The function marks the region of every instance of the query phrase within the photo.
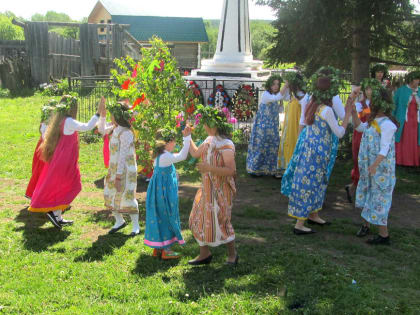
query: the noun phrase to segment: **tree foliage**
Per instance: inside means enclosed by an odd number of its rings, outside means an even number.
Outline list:
[[[22,28],[13,24],[12,23],[13,18],[15,18],[14,14],[8,11],[4,12],[6,13],[0,13],[0,40],[24,40],[24,33]]]
[[[31,17],[31,21],[36,22],[80,22],[72,19],[68,15],[64,13],[60,13],[53,11],[49,11],[44,15],[37,13]],[[79,36],[79,27],[58,27],[54,26],[49,28],[50,31],[57,33],[62,36],[69,38],[77,39]]]
[[[117,98],[123,99],[128,98],[132,104],[138,100],[142,100],[145,96],[145,101],[139,104],[135,109],[137,113],[136,119],[133,123],[133,127],[136,131],[137,140],[136,149],[139,162],[139,165],[147,166],[151,159],[150,150],[154,148],[155,144],[155,136],[158,129],[164,127],[175,128],[176,122],[176,117],[183,108],[186,92],[186,85],[178,70],[176,60],[170,53],[168,48],[161,39],[154,37],[151,41],[151,48],[142,48],[141,53],[142,59],[137,63],[130,57],[115,60],[118,69],[111,70],[112,75],[118,82],[122,88],[115,88],[113,91]]]
[[[420,41],[420,21],[419,17],[413,15],[413,7],[408,0],[344,0],[340,1],[332,0],[257,0],[258,4],[268,5],[276,11],[277,18],[273,24],[277,32],[272,37],[273,45],[268,52],[268,58],[272,64],[290,62],[306,66],[307,72],[311,73],[322,65],[331,65],[342,69],[354,71],[359,63],[363,66],[362,73],[366,75],[370,61],[385,61],[389,63],[419,65]]]
[[[266,57],[266,53],[271,44],[271,39],[275,31],[274,27],[270,23],[270,21],[264,20],[250,20],[250,27],[252,42],[252,46],[253,56],[257,59],[264,60]],[[203,45],[201,50],[202,52],[202,58],[208,59],[212,58],[216,50],[218,36],[219,24],[220,20],[206,20],[205,23],[206,31],[208,35],[209,42]]]

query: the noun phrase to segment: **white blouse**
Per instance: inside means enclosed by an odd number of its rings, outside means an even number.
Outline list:
[[[381,117],[379,118],[375,118],[375,120],[378,124],[379,125],[381,130],[380,149],[379,154],[383,156],[387,156],[394,135],[397,130],[397,126],[390,120],[385,117]],[[355,129],[360,132],[364,132],[369,126],[367,122],[363,123],[362,123]]]
[[[102,135],[109,134],[112,130],[114,133],[112,134],[116,137],[119,137],[120,144],[119,149],[119,154],[116,174],[120,175],[123,173],[125,164],[126,158],[130,153],[130,147],[134,141],[134,135],[132,131],[128,128],[119,126],[115,127],[112,123],[107,123],[105,117],[100,117],[98,125],[98,130]]]
[[[70,117],[66,118],[64,125],[64,129],[63,131],[64,135],[71,135],[75,132],[78,131],[82,132],[87,131],[94,129],[99,119],[97,115],[94,115],[89,121],[88,123],[83,123],[76,120]]]
[[[361,102],[356,102],[355,104],[357,112],[359,113],[363,111],[363,106]],[[365,102],[368,107],[370,106],[370,102],[369,99],[365,99],[367,100]]]
[[[113,134],[114,137],[119,137],[120,144],[119,149],[119,154],[118,159],[117,170],[116,174],[119,175],[123,174],[124,169],[126,161],[126,157],[130,154],[130,146],[133,145],[134,139],[134,135],[133,133],[130,129],[125,127],[118,126],[114,129]]]
[[[41,123],[40,127],[40,131],[42,139],[44,140],[45,139],[45,135],[47,130],[47,125],[45,123]]]
[[[103,135],[110,134],[115,127],[112,123],[107,123],[106,121],[106,117],[100,117],[98,125],[98,131]]]
[[[183,146],[180,152],[178,153],[172,153],[168,151],[165,150],[163,154],[160,155],[159,162],[159,167],[167,167],[175,163],[177,163],[186,159],[188,155],[190,145],[191,141],[191,137],[190,135],[186,137],[183,137]],[[154,164],[155,167],[157,164],[157,159],[155,159]]]
[[[343,120],[345,116],[345,111],[344,106],[339,95],[337,95],[333,97],[332,102],[332,107],[335,113],[338,117],[339,119]],[[305,113],[306,107],[312,97],[308,94],[307,94],[299,101],[301,105],[301,110],[300,125],[305,126]]]
[[[290,95],[288,89],[284,96],[279,92],[276,94],[271,94],[270,92],[266,91],[262,94],[261,101],[262,104],[268,104],[276,102],[283,100],[288,100],[290,99]]]
[[[343,137],[345,133],[345,129],[341,126],[339,126],[333,110],[330,106],[325,106],[323,110],[320,112],[320,116],[327,122],[332,131],[338,138],[342,138]]]

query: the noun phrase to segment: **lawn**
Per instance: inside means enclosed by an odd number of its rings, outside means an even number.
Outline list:
[[[113,224],[111,214],[103,209],[102,180],[106,173],[102,161],[102,143],[80,144],[80,163],[83,189],[65,218],[75,219],[75,224],[58,232],[42,215],[29,213],[26,209],[28,201],[23,197],[30,174],[33,151],[39,136],[38,130],[40,106],[47,100],[39,95],[26,98],[0,98],[0,312],[11,314],[280,314],[420,314],[420,211],[420,171],[397,168],[398,179],[390,219],[391,247],[370,247],[354,236],[360,224],[360,212],[345,202],[343,186],[348,183],[351,161],[341,160],[337,162],[332,176],[325,207],[320,215],[333,222],[331,226],[318,229],[318,234],[298,238],[292,234],[293,221],[287,217],[287,199],[280,194],[280,182],[272,178],[251,179],[244,173],[246,152],[240,150],[237,155],[238,171],[238,192],[232,220],[237,236],[237,245],[240,261],[236,268],[225,266],[225,247],[215,248],[213,263],[207,266],[191,267],[186,262],[198,253],[198,246],[188,229],[188,216],[199,181],[198,175],[181,172],[180,211],[186,246],[177,248],[184,256],[178,261],[160,261],[151,256],[151,249],[143,245],[143,237],[129,238],[130,227],[111,237],[106,234]],[[144,228],[146,182],[139,180],[137,197],[140,205],[142,233]]]

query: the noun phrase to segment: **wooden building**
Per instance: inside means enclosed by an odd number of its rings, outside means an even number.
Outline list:
[[[201,63],[200,58],[200,45],[208,41],[203,19],[199,18],[169,17],[134,15],[136,12],[129,8],[124,8],[119,2],[118,4],[109,0],[99,0],[88,17],[88,23],[93,23],[98,24],[107,23],[126,24],[130,25],[128,30],[139,43],[146,45],[154,34],[159,37],[170,47],[172,53],[177,60],[180,69],[185,70],[200,68]],[[105,40],[106,36],[106,29],[101,27],[98,31],[100,40]]]

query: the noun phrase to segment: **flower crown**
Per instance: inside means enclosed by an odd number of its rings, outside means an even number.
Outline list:
[[[304,91],[306,89],[305,87],[305,83],[301,75],[297,72],[287,72],[282,76],[284,80],[289,82],[289,86],[297,87],[298,88]]]
[[[283,80],[283,78],[279,75],[274,74],[276,75],[271,75],[266,81],[264,86],[267,91],[270,91],[274,81],[277,80],[278,80],[280,85],[282,84]]]
[[[395,109],[395,105],[393,101],[389,102],[388,101],[383,99],[382,95],[386,93],[388,93],[388,91],[382,87],[375,87],[376,88],[372,88],[372,103],[374,107],[380,110],[385,113],[391,113]]]
[[[58,103],[57,101],[52,99],[53,100],[51,100],[41,108],[41,122],[45,122],[48,121],[55,109]]]
[[[71,107],[77,105],[77,98],[73,96],[69,95],[64,95],[61,99],[59,105],[58,103],[55,107],[56,111],[62,114],[68,114],[69,111]]]
[[[416,70],[418,71],[413,71],[407,74],[406,78],[405,78],[407,83],[409,83],[416,79],[420,79],[420,70]]]
[[[165,128],[160,130],[159,129],[160,134],[161,135],[157,137],[160,138],[157,140],[162,140],[166,143],[170,142],[176,139],[177,133],[173,129]]]
[[[386,76],[388,72],[388,68],[385,64],[377,63],[371,69],[371,73],[373,77],[377,71],[378,72],[380,71],[384,73],[384,77]]]
[[[113,115],[116,120],[123,120],[129,123],[131,121],[133,113],[129,110],[128,109],[124,110],[125,104],[122,102],[116,102],[118,103],[114,103],[107,106],[108,111]]]
[[[315,73],[311,77],[309,81],[307,89],[309,94],[315,97],[319,101],[332,99],[336,95],[338,95],[341,87],[342,87],[342,83],[340,79],[340,71],[330,66],[328,67],[322,67]],[[317,82],[320,77],[326,77],[330,78],[331,82],[330,89],[322,91],[317,88]],[[322,72],[329,72],[329,74],[325,74]]]
[[[227,133],[231,133],[233,128],[231,124],[228,121],[228,119],[225,113],[220,111],[217,107],[198,105],[195,112],[196,118],[200,124],[206,125],[211,128],[217,127],[218,130]]]
[[[366,78],[361,81],[361,89],[362,91],[366,91],[367,88],[371,88],[373,92],[375,90],[379,91],[382,86],[380,82],[376,79],[372,78]]]

